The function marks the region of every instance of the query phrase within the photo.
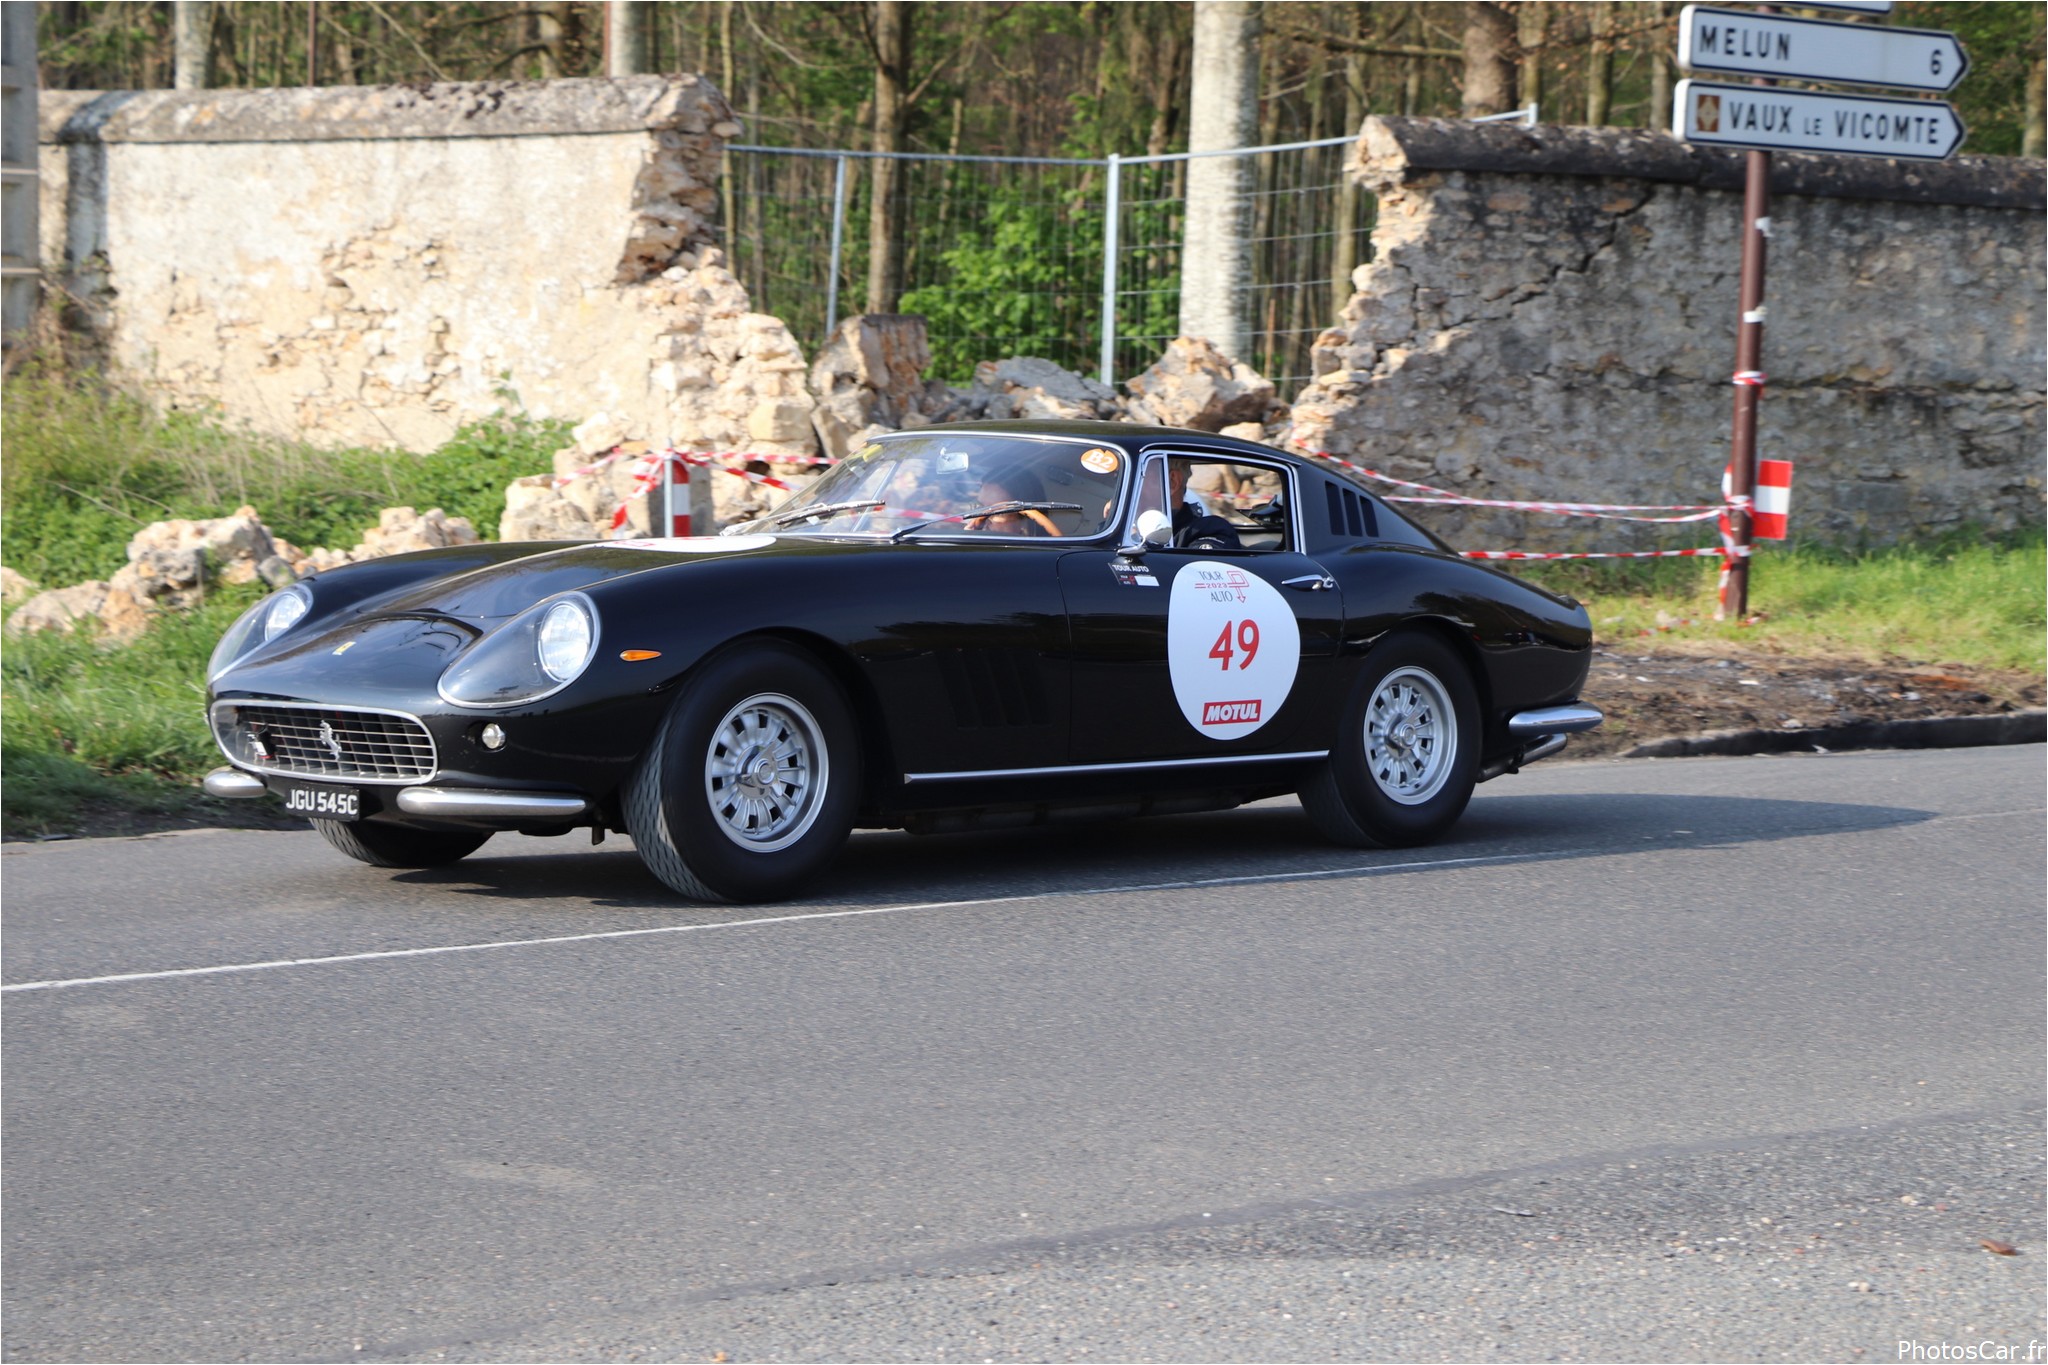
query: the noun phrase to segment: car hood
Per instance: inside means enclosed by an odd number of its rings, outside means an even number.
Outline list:
[[[356,616],[402,617],[427,616],[450,618],[485,630],[549,597],[631,575],[689,565],[776,553],[781,543],[771,535],[750,535],[596,542],[574,545],[411,585],[360,603]]]

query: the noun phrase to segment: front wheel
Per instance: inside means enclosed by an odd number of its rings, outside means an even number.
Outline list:
[[[835,681],[809,655],[787,644],[763,642],[739,646],[703,664],[678,697],[625,789],[626,822],[643,861],[667,886],[691,899],[742,902],[774,899],[793,892],[828,864],[850,832],[860,786],[859,754],[852,713]]]
[[[1357,847],[1401,847],[1427,843],[1441,836],[1462,815],[1475,786],[1481,735],[1478,706],[1467,668],[1449,645],[1431,635],[1404,633],[1385,641],[1368,657],[1324,767],[1299,793],[1304,810],[1320,831],[1335,841]]]
[[[491,836],[490,832],[416,830],[399,826],[315,819],[310,822],[327,843],[353,859],[375,867],[413,869],[441,866],[457,862],[483,845]]]

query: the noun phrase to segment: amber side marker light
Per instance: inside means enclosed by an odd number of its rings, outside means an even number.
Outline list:
[[[627,662],[638,662],[660,657],[660,651],[633,649],[621,651],[620,658]]]

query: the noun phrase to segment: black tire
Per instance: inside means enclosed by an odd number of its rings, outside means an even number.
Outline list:
[[[368,865],[386,868],[426,868],[452,864],[474,852],[492,836],[489,831],[433,831],[370,823],[356,823],[316,819],[311,822],[323,839],[341,852]]]
[[[751,903],[788,896],[821,871],[843,846],[856,812],[861,781],[859,748],[852,711],[835,681],[811,656],[790,645],[762,640],[736,646],[703,663],[685,685],[624,789],[625,820],[643,862],[661,881],[688,899]]]
[[[1481,735],[1479,709],[1468,669],[1449,643],[1428,634],[1407,632],[1390,637],[1369,654],[1345,710],[1327,762],[1299,794],[1303,809],[1321,833],[1336,842],[1355,847],[1404,847],[1433,842],[1453,825],[1468,804],[1476,782]]]

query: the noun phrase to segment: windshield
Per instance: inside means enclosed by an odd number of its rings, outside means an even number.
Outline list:
[[[949,432],[897,434],[872,442],[829,469],[815,483],[750,527],[792,534],[902,536],[921,528],[923,535],[1013,538],[1088,537],[1105,530],[1113,519],[1128,460],[1117,447],[1076,440],[1034,440],[1005,435]]]

